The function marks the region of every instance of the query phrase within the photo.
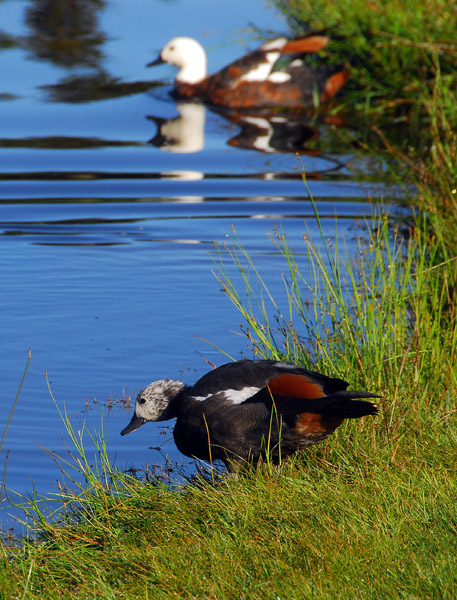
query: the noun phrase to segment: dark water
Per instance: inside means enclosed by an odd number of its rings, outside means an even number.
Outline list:
[[[195,36],[209,49],[209,70],[214,71],[256,44],[248,25],[281,33],[287,29],[280,16],[261,0],[218,3],[203,0],[107,2],[75,2],[81,12],[64,21],[71,43],[54,35],[60,22],[49,6],[66,3],[6,0],[0,3],[0,70],[2,74],[0,94],[0,343],[2,431],[25,367],[28,347],[32,348],[32,362],[3,451],[10,450],[6,482],[8,488],[27,494],[34,488],[45,494],[53,491],[60,472],[41,446],[64,455],[64,429],[48,391],[44,373],[48,373],[55,399],[66,408],[77,430],[84,421],[89,430],[100,429],[102,414],[109,453],[119,468],[163,461],[161,454],[151,449],[171,437],[153,424],[124,439],[118,434],[131,415],[118,404],[108,411],[108,398],[120,399],[159,377],[182,377],[190,383],[209,368],[201,356],[219,365],[227,359],[213,347],[197,338],[206,339],[237,359],[247,352],[243,339],[234,334],[241,319],[221,290],[213,274],[214,241],[223,242],[233,227],[264,273],[273,291],[282,289],[280,260],[267,238],[275,222],[279,222],[298,250],[303,230],[315,228],[312,208],[297,169],[297,149],[309,177],[309,186],[317,202],[326,235],[333,237],[337,213],[339,233],[351,247],[357,228],[354,221],[372,213],[373,207],[388,195],[380,177],[373,176],[370,160],[347,150],[341,128],[322,120],[316,123],[300,118],[276,120],[229,118],[197,106],[177,106],[167,98],[168,87],[153,87],[154,78],[172,78],[172,67],[145,70],[144,65],[169,38],[179,34]],[[83,43],[68,26],[78,17],[86,27]],[[162,450],[174,459],[181,458],[170,441]]]

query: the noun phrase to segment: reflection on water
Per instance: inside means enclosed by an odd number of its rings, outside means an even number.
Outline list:
[[[105,36],[99,29],[99,23],[97,12],[101,11],[105,4],[104,0],[58,0],[32,0],[31,4],[26,11],[26,20],[30,30],[30,34],[27,39],[27,48],[38,58],[51,61],[57,65],[66,67],[85,66],[98,67],[103,56],[101,47],[106,40]]]
[[[237,134],[226,141],[228,145],[242,149],[254,150],[267,153],[284,152],[303,154],[317,152],[308,148],[306,144],[319,138],[319,128],[310,124],[310,117],[304,114],[298,115],[288,114],[282,115],[275,113],[270,114],[265,112],[244,114],[236,111],[221,111],[210,108],[215,112],[234,125],[238,130]],[[186,103],[180,102],[175,105],[180,116],[167,119],[156,116],[147,117],[154,122],[157,128],[155,136],[150,140],[151,144],[166,151],[180,153],[199,152],[204,148],[205,138],[205,106],[197,103]]]
[[[75,75],[64,78],[57,84],[41,86],[48,93],[48,97],[51,101],[58,102],[73,103],[71,104],[108,100],[145,92],[152,89],[162,87],[163,83],[154,81],[147,81],[125,82],[104,72],[100,71],[94,74],[84,75]]]
[[[234,114],[227,117],[231,122],[240,126],[240,132],[234,137],[230,139],[227,143],[232,146],[243,149],[252,149],[267,153],[276,152],[306,153],[306,143],[318,137],[319,133],[317,128],[309,125],[305,116],[282,115],[250,115]]]
[[[176,106],[179,116],[171,119],[163,119],[159,117],[147,117],[157,125],[157,133],[150,141],[151,144],[165,151],[180,153],[191,153],[201,151],[204,147],[205,112],[206,110],[204,106],[196,103],[177,103]]]
[[[220,135],[232,135],[233,125],[239,131],[225,142],[230,146],[245,150],[253,150],[264,153],[291,153],[303,156],[307,155],[322,159],[322,164],[328,163],[324,168],[306,173],[308,179],[317,179],[330,174],[334,177],[337,172],[344,169],[344,163],[335,155],[326,154],[316,146],[320,136],[320,129],[316,124],[310,125],[311,116],[305,114],[295,115],[270,114],[265,112],[244,114],[236,111],[222,111],[196,103],[186,103],[180,102],[175,105],[180,116],[167,119],[155,116],[147,116],[149,120],[153,121],[156,127],[156,133],[149,143],[163,151],[179,154],[184,154],[201,152],[205,146],[205,120],[206,110],[211,111],[231,124],[230,128],[219,126]],[[265,172],[259,176],[269,181],[282,178],[293,179],[293,173]],[[181,171],[183,179],[192,180],[204,178],[204,174],[190,171]],[[342,124],[339,120],[331,119],[331,124],[325,123],[325,117],[320,124],[321,129],[328,130]],[[251,172],[248,177],[255,177]],[[171,175],[164,172],[163,176]]]

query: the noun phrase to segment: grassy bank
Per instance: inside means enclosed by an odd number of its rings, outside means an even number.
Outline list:
[[[455,454],[447,447],[436,449],[434,436],[421,436],[412,447],[393,445],[380,430],[374,436],[368,427],[361,431],[340,433],[327,448],[314,448],[305,456],[283,466],[280,475],[263,470],[226,485],[190,486],[181,492],[127,481],[120,498],[112,493],[103,494],[101,485],[87,494],[87,503],[62,526],[45,526],[40,545],[27,544],[13,563],[4,562],[4,598],[267,598],[454,598],[457,574],[455,483]]]
[[[351,77],[338,95],[333,108],[353,131],[353,137],[346,140],[352,147],[359,145],[385,152],[386,165],[394,171],[394,178],[418,187],[418,192],[410,202],[428,215],[431,235],[443,238],[443,249],[450,256],[457,255],[457,139],[455,127],[457,120],[457,89],[455,25],[457,21],[457,4],[452,0],[401,0],[343,0],[337,3],[326,0],[272,0],[274,4],[285,13],[291,31],[297,36],[323,31],[332,39],[323,53],[324,59],[347,66]]]
[[[414,48],[397,40],[406,33],[381,20],[396,3],[371,3],[377,10],[366,13],[354,3],[339,3],[339,11],[355,5],[354,13],[342,14],[331,23],[343,37],[352,34],[360,53],[351,59],[356,68],[367,69],[364,48],[378,48],[372,37],[382,30],[384,65],[370,56],[377,69],[362,81],[372,111],[363,112],[379,128],[375,113],[395,108],[387,103],[397,97],[403,120],[421,114],[430,148],[412,138],[399,149],[382,129],[375,133],[401,174],[416,185],[417,192],[408,199],[416,211],[409,223],[396,226],[386,214],[362,224],[356,255],[349,256],[340,241],[303,236],[302,246],[292,248],[280,229],[271,232],[272,251],[283,257],[284,295],[272,299],[254,262],[235,235],[216,257],[220,281],[242,316],[245,341],[257,356],[284,357],[348,379],[352,387],[382,392],[380,416],[342,425],[327,443],[313,448],[283,465],[279,473],[263,466],[232,482],[195,481],[184,487],[169,487],[157,481],[146,484],[112,469],[100,437],[97,469],[85,456],[81,433],[74,432],[65,414],[61,415],[75,447],[74,467],[85,484],[62,490],[63,511],[45,519],[39,504],[29,504],[30,515],[36,519],[29,538],[14,546],[3,545],[0,568],[0,598],[212,598],[216,599],[455,598],[457,586],[457,426],[456,225],[457,149],[453,127],[457,110],[450,101],[453,83],[446,62],[427,59],[430,48],[440,43],[452,45],[453,40],[432,38],[434,20],[446,33],[453,5],[436,1],[414,6],[410,20],[396,7],[396,19],[416,42]],[[303,0],[301,19],[318,30],[317,9],[336,11],[335,3],[317,2],[314,9]],[[390,45],[404,47],[424,63],[422,72],[414,61],[387,60]],[[405,81],[420,77],[414,73],[428,73],[425,86],[416,87],[410,97]],[[354,85],[347,93],[361,99],[363,90]],[[395,88],[389,99],[389,71]],[[428,17],[441,9],[441,20]]]

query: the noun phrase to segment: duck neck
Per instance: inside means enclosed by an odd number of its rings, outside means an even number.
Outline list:
[[[203,80],[207,76],[206,56],[203,50],[203,52],[191,62],[182,66],[177,75],[176,80],[181,83],[196,84]]]
[[[172,394],[170,394],[168,403],[161,414],[160,419],[156,420],[169,420],[177,417],[178,416],[181,400],[183,395],[189,387],[182,382],[178,381],[172,381],[175,385]]]

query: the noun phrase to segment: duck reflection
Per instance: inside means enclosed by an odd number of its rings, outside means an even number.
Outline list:
[[[75,104],[99,101],[123,97],[139,93],[142,93],[154,88],[161,87],[161,82],[148,82],[144,81],[130,82],[125,82],[118,78],[113,77],[104,71],[100,70],[94,73],[79,75],[72,75],[63,79],[55,84],[40,86],[47,92],[49,101],[70,103]]]
[[[319,130],[308,123],[306,117],[289,115],[285,116],[264,114],[260,115],[253,115],[234,114],[225,116],[232,123],[239,125],[240,129],[239,133],[227,141],[227,145],[243,149],[252,149],[267,153],[280,152],[289,152],[298,153],[309,152],[305,145],[310,141],[319,137]]]
[[[144,81],[126,82],[109,74],[103,67],[104,52],[103,47],[108,38],[100,28],[100,13],[106,4],[106,0],[33,0],[29,0],[31,5],[26,8],[26,21],[30,34],[21,40],[21,44],[25,46],[34,57],[68,69],[89,68],[88,72],[73,73],[54,84],[41,86],[48,94],[48,100],[69,103],[82,103],[122,97],[143,92],[162,85],[156,81]]]
[[[242,149],[255,150],[267,153],[316,153],[306,146],[309,142],[319,137],[319,129],[309,124],[309,118],[305,115],[258,113],[243,113],[235,111],[221,111],[211,110],[239,129],[237,133],[227,141],[228,145]],[[149,143],[165,151],[179,153],[186,153],[199,152],[204,148],[205,140],[205,112],[207,107],[198,103],[178,103],[176,107],[179,115],[170,119],[154,116],[146,117],[155,123],[157,129],[156,133]]]
[[[150,116],[147,118],[155,123],[157,128],[156,135],[148,142],[161,149],[173,153],[193,153],[201,151],[204,147],[205,136],[205,106],[195,103],[178,103],[176,106],[179,116],[169,119],[164,119],[160,117]]]

